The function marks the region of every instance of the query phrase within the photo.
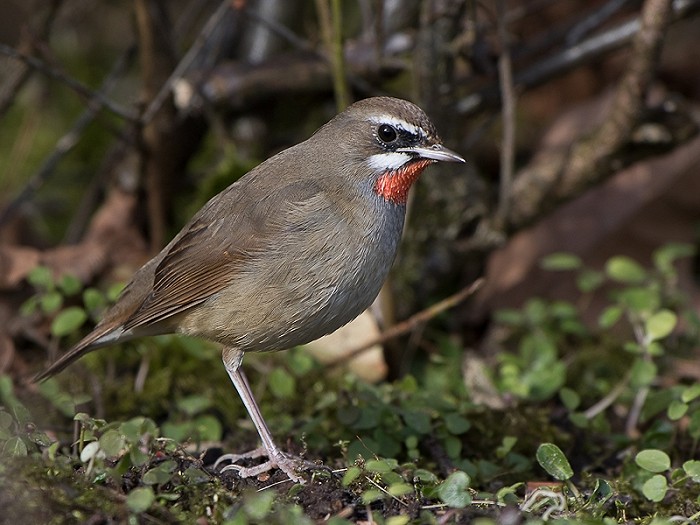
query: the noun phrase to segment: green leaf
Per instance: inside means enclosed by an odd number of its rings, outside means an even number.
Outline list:
[[[534,298],[527,301],[524,307],[524,312],[526,317],[531,324],[535,326],[539,326],[547,320],[549,309],[548,303],[542,299],[538,298]]]
[[[173,460],[166,460],[155,467],[147,471],[143,476],[143,483],[149,485],[162,484],[170,481],[173,472],[177,466],[177,462]]]
[[[635,461],[638,466],[648,471],[656,473],[663,472],[670,468],[670,457],[664,451],[656,449],[646,449],[639,452],[635,457]]]
[[[567,409],[571,411],[576,410],[580,404],[581,400],[579,394],[575,391],[566,387],[564,387],[559,390],[559,396],[562,402]]]
[[[637,388],[651,384],[657,375],[657,367],[654,362],[644,360],[643,358],[636,358],[632,365],[631,376],[631,385]]]
[[[177,407],[190,417],[195,415],[210,407],[212,405],[212,401],[209,397],[202,395],[195,395],[197,394],[180,398],[177,402]]]
[[[551,443],[543,443],[538,448],[536,454],[537,461],[543,469],[555,479],[563,481],[569,479],[573,476],[573,471],[568,460],[559,447]]]
[[[28,316],[33,314],[37,311],[39,303],[39,296],[33,295],[26,300],[20,307],[19,311],[22,316]]]
[[[88,288],[83,291],[83,303],[86,309],[91,312],[95,312],[105,307],[106,305],[106,301],[105,297],[102,292],[95,288]]]
[[[249,517],[255,520],[261,520],[270,514],[277,494],[273,491],[265,491],[254,494],[250,497],[244,499],[244,508]]]
[[[401,415],[406,425],[420,434],[427,434],[432,430],[431,417],[426,413],[415,410],[403,410]]]
[[[645,497],[651,501],[656,502],[662,501],[666,494],[668,486],[666,478],[660,474],[656,474],[646,481],[642,487],[642,491]]]
[[[692,478],[696,482],[700,482],[700,460],[689,460],[684,462],[682,467],[686,474]]]
[[[36,288],[42,290],[48,290],[53,288],[54,284],[53,277],[50,269],[44,266],[37,266],[31,270],[27,276],[27,281]]]
[[[437,483],[438,479],[436,475],[432,471],[425,469],[417,468],[413,473],[414,481],[419,480],[420,482],[432,484]]]
[[[514,436],[503,436],[501,445],[496,449],[496,454],[498,458],[503,458],[510,452],[517,442],[518,438]]]
[[[132,464],[137,467],[146,464],[149,459],[149,455],[139,449],[134,447],[129,450],[129,457]]]
[[[600,272],[589,270],[582,270],[576,279],[576,283],[580,291],[584,293],[589,293],[599,288],[604,281],[604,275]]]
[[[599,506],[608,501],[614,494],[613,488],[611,486],[608,482],[602,479],[596,479],[595,487],[592,494],[589,500]]]
[[[12,416],[8,413],[1,409],[0,410],[0,429],[8,429],[12,426],[13,420]]]
[[[577,256],[573,254],[561,252],[557,252],[548,255],[541,260],[541,268],[553,271],[563,271],[579,269],[582,265],[581,259]]]
[[[675,313],[669,310],[662,310],[649,317],[645,324],[645,328],[646,336],[648,341],[654,341],[662,339],[671,333],[675,327],[677,322],[677,317]]]
[[[124,289],[126,285],[125,283],[115,283],[110,286],[107,290],[105,295],[108,301],[113,302],[117,300],[121,293]]]
[[[682,243],[670,243],[658,249],[653,254],[653,259],[655,267],[662,273],[666,275],[671,275],[674,273],[673,266],[674,261],[679,258],[694,256],[695,250],[694,245]]]
[[[28,450],[26,445],[21,438],[15,436],[10,438],[3,444],[2,449],[0,456],[20,457],[28,455]]]
[[[506,325],[511,326],[520,326],[523,322],[524,316],[520,310],[512,309],[499,309],[494,314],[494,318],[497,323]]]
[[[288,354],[288,364],[293,374],[297,377],[302,377],[310,372],[314,368],[316,361],[311,355],[301,349],[294,351]]]
[[[364,504],[369,504],[375,501],[381,500],[385,496],[384,492],[383,492],[378,489],[369,489],[362,492],[361,499]]]
[[[87,318],[85,311],[81,307],[74,306],[61,311],[54,319],[51,326],[51,333],[58,338],[69,334],[80,328]]]
[[[700,396],[700,382],[697,382],[685,388],[681,394],[681,401],[688,403]]]
[[[105,432],[98,440],[100,447],[108,457],[113,457],[120,454],[125,444],[125,438],[119,431],[112,429]]]
[[[347,470],[343,477],[342,483],[343,487],[347,487],[353,483],[362,473],[362,469],[356,466],[350,466]]]
[[[444,419],[446,428],[450,434],[456,435],[460,435],[468,431],[471,427],[471,422],[459,414],[455,413],[448,413]]]
[[[678,400],[673,400],[669,405],[667,411],[668,418],[674,421],[678,420],[686,414],[689,407],[688,404],[682,402]]]
[[[368,472],[379,473],[387,473],[392,471],[393,467],[388,460],[371,460],[366,462],[365,467]]]
[[[599,317],[598,324],[601,328],[606,329],[610,328],[616,324],[622,315],[624,311],[620,306],[616,305],[612,305],[605,308]]]
[[[290,399],[294,397],[296,390],[296,379],[283,368],[274,368],[270,374],[269,379],[269,384],[270,390],[274,396],[280,399]]]
[[[75,295],[80,292],[82,288],[82,284],[76,276],[72,275],[64,275],[57,284],[59,288],[65,296],[71,296]]]
[[[59,292],[55,291],[51,291],[42,295],[39,299],[39,304],[41,308],[42,312],[49,314],[55,312],[60,309],[63,304],[63,296]]]
[[[397,497],[403,496],[408,494],[413,493],[414,489],[410,484],[403,482],[396,482],[398,483],[393,483],[387,487],[387,491],[391,495]]]
[[[206,414],[198,417],[194,420],[194,427],[196,434],[196,438],[201,441],[220,441],[223,434],[223,428],[219,420],[211,414]]]
[[[155,500],[155,495],[153,489],[150,487],[140,487],[134,489],[127,495],[126,504],[131,511],[135,513],[142,513],[149,509]]]
[[[605,269],[607,275],[613,280],[624,283],[640,283],[647,277],[647,273],[641,265],[629,257],[623,256],[615,256],[608,260]]]
[[[468,474],[462,471],[456,471],[451,474],[443,483],[438,486],[437,492],[440,499],[449,506],[455,508],[463,508],[471,504],[472,498],[468,490],[471,480]]]
[[[407,525],[411,521],[411,517],[407,515],[395,515],[397,516],[392,516],[386,519],[385,525]]]
[[[632,287],[622,290],[618,295],[618,299],[621,304],[633,312],[640,313],[651,312],[657,310],[659,306],[659,292],[653,289],[644,287]]]

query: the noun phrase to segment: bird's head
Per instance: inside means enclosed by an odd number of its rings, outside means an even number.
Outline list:
[[[438,161],[466,162],[461,156],[443,146],[434,126],[425,113],[417,106],[405,100],[387,97],[376,97],[360,101],[350,106],[318,131],[322,132],[329,127],[338,138],[337,147],[342,148],[344,160],[357,168],[353,173],[365,179],[369,176],[373,191],[387,201],[397,204],[405,204],[410,187],[428,165]]]

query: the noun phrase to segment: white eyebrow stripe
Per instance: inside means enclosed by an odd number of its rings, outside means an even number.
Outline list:
[[[370,122],[377,124],[388,124],[412,134],[424,137],[426,136],[426,132],[421,128],[399,118],[387,115],[382,115],[380,116],[373,116],[369,118]]]
[[[371,155],[367,160],[368,166],[377,172],[381,172],[397,170],[412,158],[409,154],[398,152],[388,152],[386,153],[382,153]]]

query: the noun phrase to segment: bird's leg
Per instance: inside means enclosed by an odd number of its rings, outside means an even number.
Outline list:
[[[222,357],[224,365],[260,436],[263,446],[245,454],[227,454],[220,457],[215,463],[214,469],[223,461],[232,461],[222,471],[236,469],[241,477],[252,477],[268,471],[276,467],[285,472],[290,479],[296,482],[303,483],[303,479],[294,471],[299,462],[283,453],[275,444],[270,431],[255,400],[247,379],[241,368],[243,352],[236,349],[226,347],[223,351]],[[268,461],[253,467],[244,467],[233,464],[241,459],[256,458],[267,455]]]

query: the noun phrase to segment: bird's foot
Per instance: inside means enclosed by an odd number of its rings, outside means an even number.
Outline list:
[[[235,470],[241,478],[254,477],[271,470],[275,468],[279,468],[293,481],[302,484],[306,482],[297,472],[305,468],[314,467],[318,468],[318,466],[301,458],[286,454],[280,450],[276,449],[269,451],[262,446],[249,452],[241,454],[225,454],[219,457],[214,464],[214,470],[220,467],[223,462],[229,462],[229,464],[221,468],[220,472]],[[268,460],[258,465],[247,467],[237,464],[238,461],[248,459],[255,459],[267,456]]]

